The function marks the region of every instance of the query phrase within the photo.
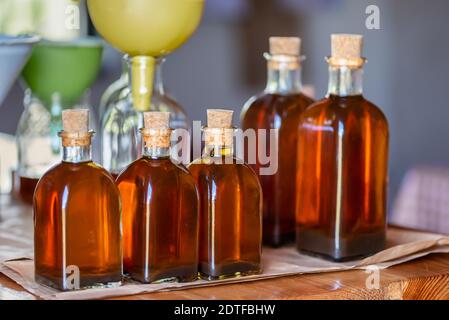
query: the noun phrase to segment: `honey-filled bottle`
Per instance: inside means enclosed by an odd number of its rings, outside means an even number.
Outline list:
[[[298,127],[301,114],[314,101],[302,93],[301,70],[302,58],[300,54],[301,40],[295,37],[270,37],[270,53],[265,54],[268,66],[268,75],[267,86],[263,93],[250,99],[244,106],[241,116],[242,130],[252,129],[256,130],[256,137],[259,129],[279,129],[277,147],[270,146],[270,140],[261,138],[257,143],[254,151],[255,163],[249,163],[259,176],[264,196],[263,205],[263,240],[264,244],[276,247],[295,240],[295,220],[296,188],[294,176],[297,169],[297,163],[296,159],[297,153]],[[261,169],[267,166],[259,157],[260,143],[266,144],[265,154],[275,149],[277,160],[277,170],[273,173],[264,173]],[[246,141],[245,149],[246,161],[251,158],[248,153],[250,144]],[[269,137],[268,132],[264,137]]]
[[[188,166],[196,181],[200,197],[200,230],[199,253],[199,269],[201,277],[209,280],[253,274],[261,272],[262,210],[262,192],[257,176],[251,168],[233,156],[233,138],[235,129],[231,126],[233,112],[228,110],[214,110],[208,110],[208,125],[204,128],[205,142],[205,148],[202,158],[196,160]]]
[[[172,131],[169,127],[170,112],[144,112],[144,127],[141,131],[143,139],[143,146],[142,157],[129,165],[119,176],[116,182],[121,193],[123,216],[124,261],[124,271],[136,280],[146,283],[169,281],[187,282],[196,280],[198,276],[198,223],[199,200],[194,178],[182,164],[176,164],[170,157],[170,137]]]
[[[63,161],[46,172],[38,182],[34,196],[34,235],[35,277],[36,282],[62,290],[70,290],[95,287],[108,287],[120,285],[122,278],[121,213],[119,192],[110,174],[92,161],[91,140],[94,132],[88,130],[89,110],[66,110],[62,112],[63,130],[59,133],[62,139],[63,153]]]
[[[332,36],[332,55],[328,59],[330,76],[328,96],[308,108],[304,113],[299,127],[297,187],[297,246],[299,250],[323,256],[338,261],[346,260],[369,255],[385,248],[387,184],[389,131],[386,118],[380,109],[363,97],[362,76],[365,59],[361,58],[363,39],[361,35],[351,35],[337,34]]]

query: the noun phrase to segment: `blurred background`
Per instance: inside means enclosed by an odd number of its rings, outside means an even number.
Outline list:
[[[241,107],[249,97],[263,90],[266,79],[266,65],[262,54],[268,50],[268,36],[300,36],[303,40],[303,52],[307,57],[303,70],[303,83],[314,87],[316,99],[326,95],[328,74],[324,57],[330,53],[330,33],[359,33],[365,36],[365,55],[369,61],[365,69],[365,95],[382,109],[389,119],[391,134],[390,159],[390,209],[394,208],[401,184],[405,177],[423,166],[443,167],[449,164],[449,149],[448,145],[449,127],[446,123],[449,116],[448,82],[449,68],[449,0],[369,0],[207,0],[206,12],[200,27],[193,37],[179,50],[170,55],[164,67],[164,79],[168,90],[186,110],[191,120],[205,120],[205,108],[216,107],[231,108],[236,111],[235,120],[237,125]],[[14,34],[36,31],[54,40],[74,35],[61,33],[59,28],[61,13],[68,0],[0,0],[0,33]],[[91,103],[96,107],[106,87],[121,75],[121,54],[106,45],[100,75],[91,89]],[[19,80],[10,92],[0,109],[0,132],[14,134],[23,108],[24,93]],[[368,5],[376,5],[380,10],[380,30],[368,30],[365,23],[368,16],[365,11]],[[81,28],[79,34],[94,33],[81,4]]]

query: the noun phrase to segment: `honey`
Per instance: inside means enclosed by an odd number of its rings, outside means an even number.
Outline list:
[[[33,197],[36,186],[39,180],[39,179],[34,178],[22,177],[17,177],[18,182],[18,186],[17,188],[19,197],[23,202],[31,205],[33,202]]]
[[[84,288],[118,286],[122,281],[121,217],[119,192],[110,174],[91,160],[90,144],[92,132],[87,131],[88,110],[68,110],[63,112],[63,121],[64,129],[61,133],[63,144],[63,161],[44,174],[37,185],[34,197],[34,216],[35,278],[36,282],[62,290],[71,290]]]
[[[389,137],[387,120],[381,110],[362,96],[362,68],[364,61],[357,52],[361,52],[361,36],[353,35],[333,35],[333,55],[329,58],[330,68],[329,94],[326,98],[314,104],[303,113],[299,129],[297,187],[297,246],[299,250],[339,261],[352,259],[369,255],[385,248],[388,153],[388,145]]]
[[[204,129],[206,138],[206,144],[203,156],[189,165],[189,169],[196,181],[200,197],[200,225],[199,248],[199,270],[202,277],[209,280],[253,274],[261,272],[262,210],[262,192],[257,176],[249,166],[233,156],[233,148],[232,141],[233,129],[231,128],[232,112],[224,110],[208,110],[208,127]]]
[[[168,127],[169,112],[145,112],[145,127],[142,131],[144,143],[143,156],[134,162],[119,175],[116,182],[121,193],[123,214],[124,264],[124,271],[136,280],[146,283],[168,281],[173,280],[183,282],[196,280],[198,276],[198,212],[199,208],[198,195],[194,179],[184,166],[176,164],[170,159],[170,135],[171,131]]]
[[[294,241],[296,221],[295,217],[296,193],[296,183],[292,176],[297,170],[297,164],[298,128],[301,114],[314,101],[302,93],[301,72],[300,38],[283,38],[271,37],[270,42],[270,54],[266,54],[268,65],[268,76],[267,87],[263,93],[250,99],[244,107],[241,118],[243,130],[252,129],[256,130],[263,129],[268,130],[274,128],[279,130],[277,149],[278,169],[274,174],[268,175],[261,174],[261,169],[265,166],[257,156],[256,163],[251,163],[252,168],[258,174],[264,195],[263,206],[263,240],[264,244],[276,247]],[[259,154],[258,146],[262,143],[268,144],[265,150],[271,150],[269,139],[257,142],[255,155]],[[245,160],[249,159],[248,152],[248,144],[245,148],[246,153]]]

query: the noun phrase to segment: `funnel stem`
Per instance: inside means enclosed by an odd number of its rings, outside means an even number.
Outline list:
[[[148,56],[136,56],[131,58],[131,88],[134,108],[138,111],[142,112],[150,110],[151,102],[151,98],[153,90],[154,73],[155,65],[155,58]]]

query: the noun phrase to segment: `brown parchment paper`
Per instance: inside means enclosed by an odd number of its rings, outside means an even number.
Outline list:
[[[263,273],[258,275],[215,281],[206,281],[202,280],[190,283],[141,284],[133,282],[126,282],[119,288],[93,289],[66,292],[62,292],[37,284],[34,280],[34,265],[32,260],[25,259],[6,261],[0,265],[0,271],[23,287],[29,292],[43,299],[97,299],[162,291],[181,290],[194,287],[223,285],[229,283],[255,281],[265,279],[309,273],[317,273],[355,269],[362,269],[374,265],[382,269],[408,261],[433,253],[449,253],[449,237],[435,234],[397,229],[390,229],[387,234],[387,249],[366,259],[342,263],[336,263],[298,253],[293,246],[279,249],[264,248],[263,255]]]

